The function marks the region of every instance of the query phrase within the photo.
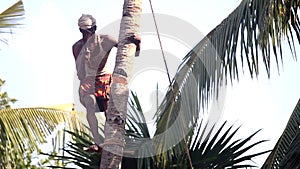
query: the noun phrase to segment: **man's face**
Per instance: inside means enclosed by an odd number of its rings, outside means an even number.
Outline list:
[[[80,32],[85,36],[92,35],[94,34],[96,30],[96,26],[94,26],[88,29],[83,29],[79,28]]]

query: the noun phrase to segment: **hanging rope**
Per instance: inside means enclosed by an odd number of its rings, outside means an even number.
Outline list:
[[[160,36],[158,29],[157,23],[156,20],[154,13],[154,12],[151,0],[149,0],[150,5],[151,9],[154,22],[156,30],[156,31],[158,38],[162,54],[165,66],[167,72],[168,78],[170,85],[171,88],[171,80],[170,75],[167,64],[163,48],[162,49],[162,44]]]
[[[169,71],[168,66],[166,60],[166,59],[162,45],[162,44],[156,20],[153,8],[152,2],[153,1],[149,0],[150,5],[153,18],[156,30],[156,31],[158,38],[159,43],[162,54],[163,59],[169,82],[169,86],[171,91],[173,95],[173,99],[174,103],[176,102],[174,89],[173,89]],[[189,162],[191,169],[193,169],[192,161],[190,155],[189,150],[185,136],[185,133],[182,127],[183,126],[180,126],[183,137],[184,140],[186,153],[188,157],[189,161]],[[181,122],[180,124],[182,124],[182,118],[180,118]],[[179,108],[175,106],[177,109]]]

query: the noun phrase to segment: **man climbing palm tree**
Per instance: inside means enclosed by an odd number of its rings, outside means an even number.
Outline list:
[[[108,70],[106,65],[110,52],[113,47],[117,47],[118,43],[116,39],[109,35],[95,34],[97,28],[96,23],[96,19],[92,15],[84,14],[79,18],[78,23],[79,29],[82,34],[82,39],[78,40],[72,47],[74,57],[76,62],[77,76],[80,81],[79,94],[80,101],[85,107],[87,111],[87,120],[91,130],[94,140],[95,144],[86,150],[91,151],[101,151],[99,146],[101,142],[100,137],[98,130],[98,121],[95,115],[95,112],[104,112],[106,115],[107,106],[110,92],[111,74]],[[140,38],[136,36],[133,36],[127,39],[138,46],[140,42]]]

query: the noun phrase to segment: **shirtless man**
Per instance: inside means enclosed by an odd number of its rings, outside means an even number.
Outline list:
[[[83,104],[87,111],[86,117],[92,133],[94,139],[95,145],[93,145],[92,149],[98,149],[94,146],[99,146],[101,142],[100,135],[98,131],[98,121],[95,115],[95,112],[100,111],[106,114],[109,97],[110,89],[111,78],[111,74],[107,72],[106,65],[105,67],[110,52],[113,47],[117,47],[118,43],[116,39],[109,35],[99,35],[95,33],[97,28],[96,23],[96,19],[92,17],[92,15],[87,14],[83,14],[78,20],[79,29],[82,34],[82,39],[79,40],[72,46],[74,58],[76,62],[77,76],[80,81],[79,94],[80,102]],[[137,45],[137,53],[139,53],[140,37],[136,36],[128,37],[128,40]]]

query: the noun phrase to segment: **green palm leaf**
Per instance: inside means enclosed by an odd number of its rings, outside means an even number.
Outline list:
[[[299,163],[300,155],[300,134],[299,130],[296,134],[296,135],[290,145],[286,152],[285,156],[283,157],[278,166],[282,169],[290,169],[299,168],[300,166],[300,161]]]
[[[296,166],[300,164],[299,161],[299,144],[300,140],[299,135],[300,113],[300,100],[299,100],[288,122],[286,127],[278,141],[262,167],[264,169],[269,169],[278,168],[278,167],[286,169],[293,168],[297,168]]]
[[[230,167],[231,168],[236,168],[255,167],[245,162],[251,161],[252,158],[268,152],[270,151],[265,151],[253,154],[247,155],[247,152],[253,147],[266,141],[267,140],[262,140],[251,144],[247,146],[252,138],[260,131],[258,131],[243,140],[239,139],[237,140],[233,140],[234,135],[235,135],[239,128],[232,131],[233,125],[229,127],[226,131],[223,131],[226,123],[225,121],[212,137],[208,134],[208,136],[204,139],[196,137],[194,140],[189,142],[189,147],[195,147],[190,149],[190,155],[192,159],[193,165],[194,168],[209,169],[221,169]],[[172,166],[177,166],[174,168],[191,168],[187,162],[188,160],[186,155],[182,154],[181,160],[172,160],[177,162]],[[202,125],[196,128],[195,133],[203,133],[207,131],[202,129]],[[210,133],[216,127],[212,127],[209,132]]]
[[[58,124],[66,122],[66,129],[74,130],[79,129],[83,127],[77,118],[75,112],[71,112],[62,110],[47,108],[21,108],[19,109],[10,109],[0,110],[0,158],[0,163],[10,162],[10,160],[13,164],[16,159],[24,159],[24,155],[29,151],[30,152],[38,150],[38,145],[46,142],[46,137],[50,135],[54,130]],[[9,164],[1,165],[9,168]]]
[[[275,62],[278,66],[279,61],[282,56],[282,45],[284,36],[288,40],[292,54],[295,56],[294,43],[295,35],[300,43],[300,31],[299,27],[300,23],[297,12],[299,11],[299,1],[293,0],[282,1],[268,0],[243,0],[237,8],[215,28],[209,33],[185,56],[182,63],[179,67],[170,87],[156,114],[157,128],[155,135],[157,145],[156,149],[166,159],[171,156],[174,151],[178,153],[185,151],[186,144],[181,141],[188,132],[197,119],[202,117],[200,112],[208,105],[211,98],[217,96],[222,82],[229,78],[232,80],[238,78],[240,68],[244,68],[245,62],[251,76],[258,76],[260,62],[264,63],[267,74],[270,76],[270,68],[272,52],[274,55]],[[241,62],[240,64],[237,54],[239,54]],[[177,144],[177,149],[171,149]]]
[[[70,166],[76,167],[75,168],[79,167],[87,169],[95,169],[99,168],[101,156],[99,153],[91,153],[84,151],[84,147],[88,147],[93,144],[92,138],[89,133],[86,132],[88,131],[80,130],[70,131],[66,130],[65,132],[67,132],[71,137],[72,135],[72,141],[68,142],[61,151],[65,152],[61,155],[55,153],[53,154],[41,153],[47,155],[52,159],[56,161],[64,161],[64,163],[60,166],[49,166],[47,167],[56,168],[72,168]],[[104,140],[103,136],[101,139]],[[73,165],[68,165],[68,164],[72,164]]]
[[[135,153],[131,158],[135,158],[137,160],[136,162],[136,166],[138,169],[153,168],[154,166],[154,162],[155,158],[154,157],[155,153],[153,148],[152,141],[144,114],[138,98],[137,94],[131,92],[131,96],[129,101],[128,104],[128,110],[126,124],[126,128],[128,128],[126,131],[126,137],[125,143],[126,141],[125,151],[134,151]],[[128,165],[128,160],[130,160],[130,156],[126,159],[123,159],[123,163],[122,167],[130,166],[132,166],[127,168],[133,168],[134,164],[135,163],[132,163]]]

